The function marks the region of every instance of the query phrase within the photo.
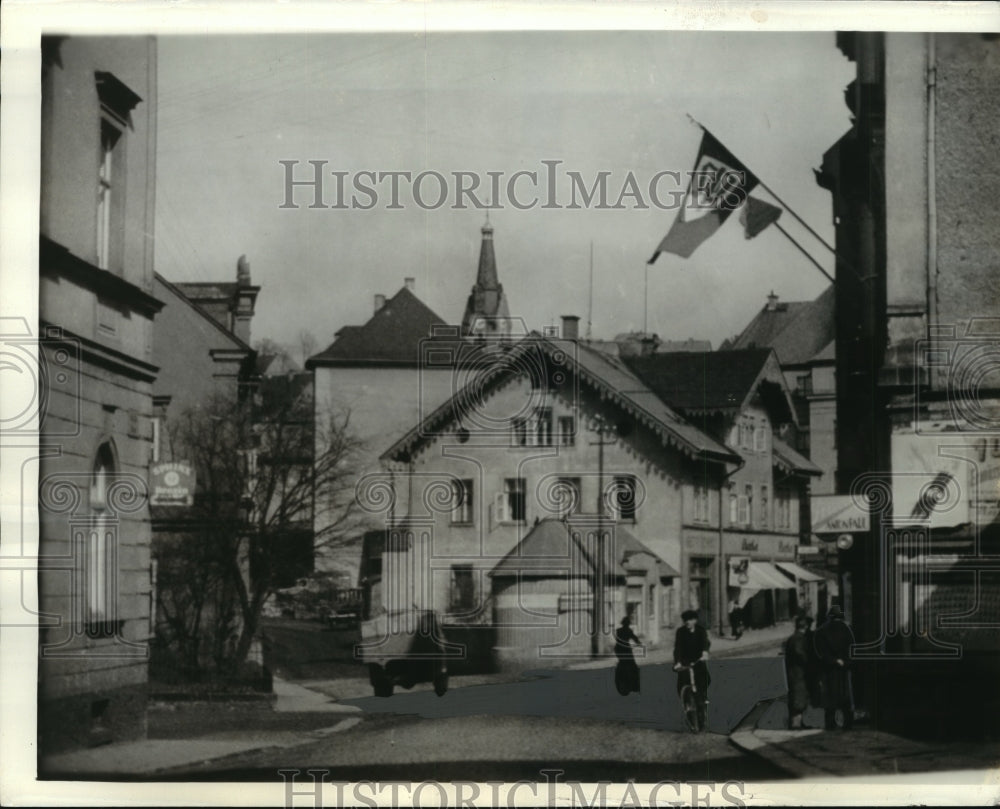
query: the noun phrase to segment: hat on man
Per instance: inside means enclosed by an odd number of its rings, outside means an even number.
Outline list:
[[[697,620],[698,616],[697,610],[689,609],[682,613],[681,617],[683,621],[693,620]]]
[[[839,605],[834,604],[829,608],[827,616],[830,619],[844,619],[844,614]]]

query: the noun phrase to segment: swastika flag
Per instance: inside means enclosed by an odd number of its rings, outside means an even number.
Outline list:
[[[744,227],[744,234],[746,239],[752,239],[774,222],[781,216],[782,209],[750,195],[741,212],[740,220]]]
[[[685,258],[690,257],[696,248],[716,231],[734,210],[746,202],[750,192],[760,181],[751,172],[706,130],[703,136],[686,194],[672,227],[660,243],[648,263],[653,264],[661,252],[670,252]]]

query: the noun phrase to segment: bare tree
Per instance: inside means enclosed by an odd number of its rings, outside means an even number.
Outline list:
[[[172,441],[185,453],[197,472],[197,494],[189,517],[192,528],[187,537],[163,548],[160,567],[166,574],[161,584],[160,602],[172,641],[190,665],[210,647],[214,664],[222,673],[232,673],[247,659],[267,598],[286,581],[295,543],[307,540],[310,552],[350,540],[355,528],[355,460],[360,444],[350,430],[350,412],[331,413],[315,418],[308,374],[262,380],[260,391],[242,402],[222,396],[186,413],[172,428]],[[318,535],[314,534],[314,514],[318,498],[328,513]]]
[[[293,355],[293,350],[287,346],[270,338],[262,338],[254,343],[254,348],[260,359],[266,358],[270,360],[265,373],[270,376],[282,375],[301,370],[301,365],[297,363]]]

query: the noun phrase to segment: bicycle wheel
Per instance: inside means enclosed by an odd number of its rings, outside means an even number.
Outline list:
[[[696,694],[691,686],[684,686],[681,692],[681,698],[684,714],[684,718],[689,730],[696,733],[701,730],[699,713]]]

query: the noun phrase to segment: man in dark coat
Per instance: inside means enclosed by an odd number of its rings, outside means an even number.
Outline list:
[[[807,672],[810,657],[806,639],[806,633],[811,620],[804,616],[798,616],[795,621],[795,632],[784,642],[784,658],[788,695],[789,729],[803,729],[803,714],[809,703],[809,694]]]
[[[850,729],[853,724],[853,710],[850,685],[850,652],[855,639],[849,625],[845,622],[843,613],[838,605],[833,605],[829,610],[826,621],[814,634],[815,651],[822,668],[823,696],[826,730],[836,729],[836,712],[839,708],[843,714],[843,729]]]
[[[711,680],[706,662],[710,645],[710,639],[705,628],[698,624],[698,612],[690,609],[682,613],[683,625],[676,632],[673,654],[674,668],[678,673],[677,682],[678,695],[686,684],[690,684],[690,674],[684,667],[693,666],[700,724],[704,727],[708,690]]]

